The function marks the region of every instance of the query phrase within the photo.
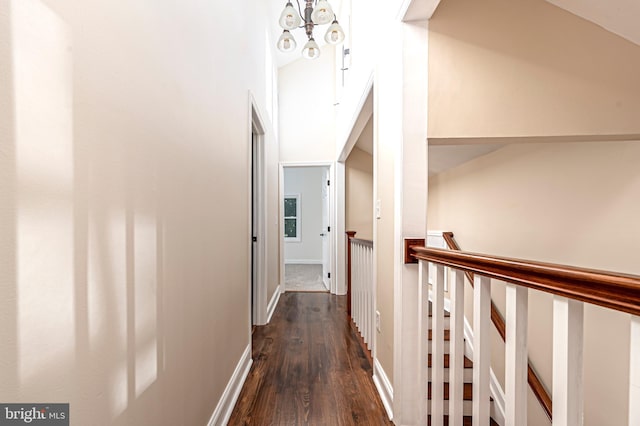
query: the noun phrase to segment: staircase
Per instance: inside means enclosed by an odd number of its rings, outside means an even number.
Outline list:
[[[464,382],[463,389],[464,409],[463,426],[468,426],[472,425],[472,419],[471,415],[472,411],[473,377],[473,363],[465,354],[464,361],[464,372],[463,376]],[[431,382],[432,374],[432,357],[431,353],[432,341],[431,319],[432,315],[432,305],[430,301],[429,306],[429,327],[428,336],[429,344],[428,367],[428,375],[429,379],[428,388],[428,412],[431,413],[431,404],[432,386],[436,386]],[[448,348],[450,338],[449,323],[450,313],[445,311],[444,315],[445,319],[444,344],[445,349],[444,362],[444,377],[448,381],[449,373],[449,365],[450,361]],[[449,382],[443,383],[445,404],[444,405],[444,412],[448,413]],[[449,426],[449,416],[445,414],[443,420],[443,425]],[[497,422],[491,417],[491,426],[498,426]],[[428,426],[432,424],[431,414],[428,415]],[[493,412],[493,399],[491,402]]]

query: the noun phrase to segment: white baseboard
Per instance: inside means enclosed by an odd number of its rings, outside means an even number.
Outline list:
[[[388,416],[389,420],[393,420],[393,388],[384,370],[378,360],[379,359],[374,359],[374,372],[373,377],[374,383],[377,389]]]
[[[273,295],[271,299],[268,304],[267,311],[267,319],[266,323],[270,322],[273,314],[278,303],[280,297],[281,291],[281,286],[279,285],[275,290]]]
[[[208,426],[222,426],[227,425],[232,412],[251,367],[252,363],[251,352],[251,342],[245,350],[235,369],[235,370],[224,391],[208,423]]]
[[[322,259],[285,259],[285,264],[321,264],[323,263]]]

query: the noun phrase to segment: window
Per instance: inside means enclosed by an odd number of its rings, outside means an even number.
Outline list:
[[[285,241],[300,241],[300,194],[294,195],[286,195],[284,198],[284,233]]]

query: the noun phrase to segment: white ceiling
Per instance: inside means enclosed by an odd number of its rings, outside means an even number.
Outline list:
[[[430,19],[439,4],[441,0],[413,0],[407,5],[407,9],[404,15],[403,19],[405,22],[412,21],[420,21]]]
[[[636,44],[640,44],[640,0],[546,0],[549,2],[585,19],[590,21]]]
[[[368,120],[358,138],[357,142],[355,146],[360,149],[372,155],[373,155],[373,140],[374,136],[373,131],[373,116],[371,115]]]
[[[490,153],[504,146],[501,144],[474,144],[472,145],[430,145],[428,149],[429,171],[429,176],[431,176],[456,167],[473,159]]]

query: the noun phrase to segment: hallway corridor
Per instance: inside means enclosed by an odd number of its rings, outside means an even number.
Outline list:
[[[253,364],[228,425],[318,425],[392,425],[387,417],[372,380],[372,367],[361,347],[345,312],[346,298],[325,293],[297,293],[283,293],[270,324],[256,328],[253,337]]]

